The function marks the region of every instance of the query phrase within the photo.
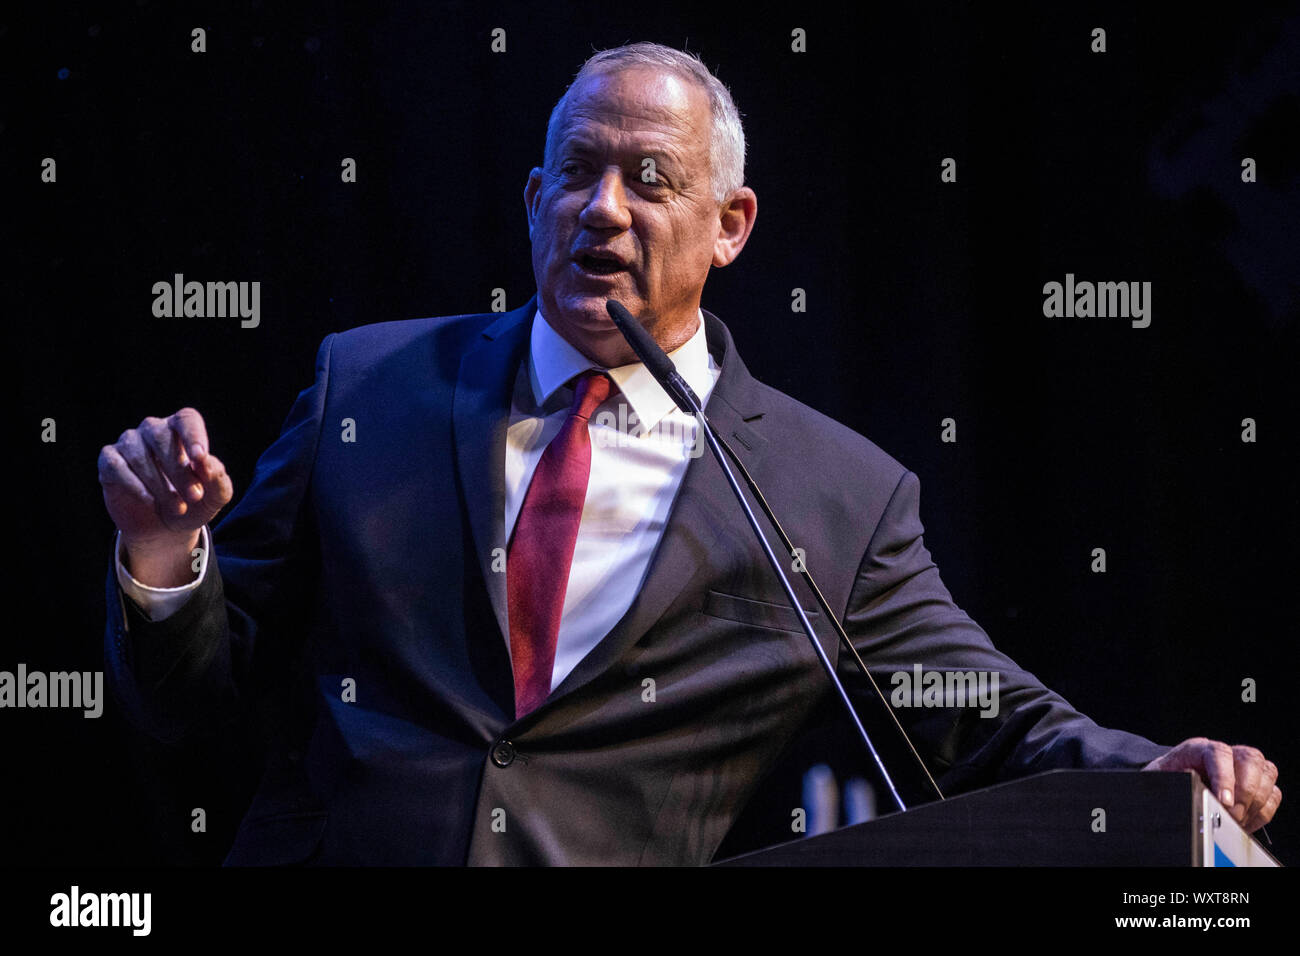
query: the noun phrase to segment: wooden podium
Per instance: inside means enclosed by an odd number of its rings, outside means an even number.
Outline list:
[[[716,862],[722,866],[1169,866],[1280,866],[1277,860],[1240,827],[1194,774],[1124,770],[1060,770],[1001,784],[815,836]]]

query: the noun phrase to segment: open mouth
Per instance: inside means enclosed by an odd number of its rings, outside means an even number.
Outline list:
[[[575,257],[575,261],[583,271],[595,275],[607,276],[626,271],[626,269],[618,260],[589,254],[582,254]]]

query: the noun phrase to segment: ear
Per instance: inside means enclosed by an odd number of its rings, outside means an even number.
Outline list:
[[[719,230],[715,245],[712,263],[715,267],[724,267],[738,257],[750,234],[756,220],[757,208],[756,194],[748,187],[741,187],[724,202],[719,211]]]
[[[532,239],[535,228],[540,198],[539,200],[543,176],[542,170],[538,167],[534,167],[530,172],[524,194],[528,224],[529,238]]]

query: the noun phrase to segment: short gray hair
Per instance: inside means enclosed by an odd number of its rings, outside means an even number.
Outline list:
[[[666,70],[701,87],[708,96],[711,116],[710,175],[715,200],[720,203],[744,184],[745,142],[741,118],[729,91],[697,56],[656,43],[638,42],[596,53],[585,62],[551,112],[547,128],[544,164],[548,164],[558,143],[560,120],[564,113],[569,93],[582,79],[612,67],[648,66]]]

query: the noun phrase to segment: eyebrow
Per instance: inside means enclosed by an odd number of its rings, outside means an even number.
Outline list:
[[[582,154],[589,155],[605,151],[595,146],[590,140],[565,137],[557,149],[557,154],[562,154],[570,151]],[[670,154],[658,149],[642,150],[635,154],[637,159],[651,158],[655,161],[656,167],[675,168],[677,164],[676,159]]]

